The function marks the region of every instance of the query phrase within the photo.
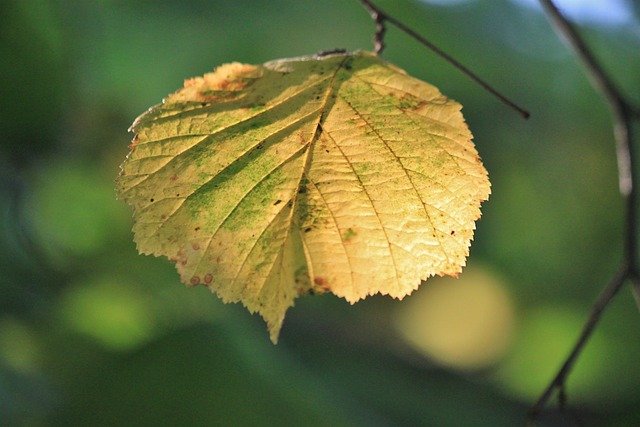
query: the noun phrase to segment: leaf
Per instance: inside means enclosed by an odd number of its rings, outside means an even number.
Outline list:
[[[489,182],[457,103],[442,96],[435,87],[415,79],[369,52],[354,53],[280,60],[257,66],[234,63],[221,66],[213,73],[186,81],[183,88],[140,116],[130,128],[136,134],[118,180],[118,195],[133,207],[135,240],[141,253],[167,257],[174,262],[184,284],[207,286],[226,302],[240,302],[266,320],[272,341],[276,342],[286,311],[300,294],[330,292],[353,303],[377,292],[401,299],[432,275],[457,275],[464,265],[482,203],[490,193]]]

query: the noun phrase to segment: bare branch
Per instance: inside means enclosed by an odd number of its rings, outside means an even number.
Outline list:
[[[384,42],[384,38],[386,30],[385,21],[389,19],[387,15],[379,9],[368,0],[360,0],[363,5],[369,12],[373,20],[376,24],[376,31],[373,39],[375,51],[377,54],[381,54],[385,46]]]
[[[632,283],[637,302],[640,308],[640,269],[638,265],[637,202],[637,182],[634,147],[632,140],[632,120],[640,118],[638,112],[613,83],[575,28],[562,14],[552,0],[539,0],[557,32],[565,38],[580,60],[595,89],[599,92],[609,107],[611,114],[616,148],[619,184],[619,189],[625,205],[625,220],[623,260],[618,271],[601,293],[595,303],[579,338],[559,371],[529,412],[528,425],[533,425],[554,391],[558,390],[562,399],[565,389],[566,379],[599,321],[603,312],[613,298],[628,280]],[[562,407],[566,402],[561,402]]]
[[[565,382],[569,373],[595,328],[604,310],[611,300],[617,293],[625,282],[629,272],[627,268],[621,268],[611,280],[607,286],[601,293],[593,306],[589,317],[578,340],[559,371],[532,408],[529,413],[529,420],[528,425],[532,425],[552,395],[554,391],[559,390],[560,403],[563,408],[566,404],[565,391]]]
[[[374,36],[375,53],[381,53],[384,48],[385,21],[387,21],[403,32],[410,36],[448,62],[502,102],[517,112],[525,119],[529,117],[530,113],[517,105],[490,85],[461,63],[432,43],[393,17],[389,15],[375,5],[369,0],[359,0],[369,12],[376,25],[376,32]]]

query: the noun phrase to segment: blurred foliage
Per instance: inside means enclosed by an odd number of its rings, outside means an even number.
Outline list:
[[[261,320],[235,305],[225,306],[205,289],[185,289],[167,261],[137,255],[130,231],[130,210],[115,197],[113,180],[128,149],[127,128],[137,115],[180,86],[182,80],[234,60],[255,63],[336,48],[371,49],[372,21],[356,0],[152,1],[4,0],[0,6],[0,249],[0,425],[51,425],[416,426],[509,426],[522,424],[527,408],[563,360],[579,332],[593,299],[613,272],[619,258],[622,226],[611,128],[606,108],[590,87],[578,64],[531,2],[502,0],[433,2],[378,0],[381,6],[446,50],[532,112],[532,119],[524,121],[437,57],[391,27],[384,57],[460,101],[494,185],[478,228],[468,267],[458,279],[435,280],[401,302],[378,296],[352,306],[331,296],[301,298],[288,313],[278,347],[270,344]],[[626,288],[613,302],[570,379],[568,394],[575,416],[587,425],[640,426],[640,364],[640,332],[637,309]],[[609,25],[604,19],[583,21],[580,30],[629,97],[640,103],[640,35],[636,7],[625,24]],[[544,425],[563,425],[567,419],[551,410]]]

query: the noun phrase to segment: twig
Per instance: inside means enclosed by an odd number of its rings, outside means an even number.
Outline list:
[[[566,406],[565,391],[565,382],[569,373],[584,347],[588,341],[604,310],[611,300],[617,293],[624,283],[628,274],[628,268],[621,268],[611,280],[605,289],[601,292],[592,309],[589,317],[576,344],[575,345],[559,371],[547,387],[529,413],[529,420],[528,425],[533,425],[548,400],[557,388],[559,392],[561,406]]]
[[[390,23],[431,50],[446,61],[453,65],[457,69],[470,78],[502,102],[516,111],[525,119],[529,117],[530,113],[517,105],[499,92],[465,66],[448,54],[404,24],[386,13],[369,0],[359,0],[369,12],[376,25],[376,31],[374,37],[374,44],[376,53],[380,54],[385,47],[384,40],[385,30],[386,32],[385,21]]]
[[[567,377],[599,321],[603,312],[613,298],[627,281],[631,282],[640,308],[640,279],[638,262],[637,197],[638,179],[635,173],[635,155],[632,140],[632,120],[640,118],[638,111],[623,95],[611,80],[571,23],[563,16],[552,0],[539,0],[555,28],[568,42],[580,60],[594,87],[607,103],[611,112],[616,149],[619,181],[619,189],[625,205],[625,221],[623,258],[619,269],[601,293],[595,303],[579,338],[559,371],[529,412],[528,425],[533,425],[554,391],[558,390],[563,397]]]

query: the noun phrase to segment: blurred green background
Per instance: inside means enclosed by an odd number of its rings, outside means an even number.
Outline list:
[[[353,306],[332,296],[302,297],[288,313],[278,346],[271,345],[263,322],[237,305],[224,305],[206,289],[186,289],[168,261],[138,255],[132,241],[130,208],[115,199],[114,182],[131,137],[126,130],[136,116],[181,86],[183,79],[202,74],[227,61],[261,63],[271,59],[304,55],[331,48],[372,49],[373,22],[356,0],[139,0],[2,0],[0,8],[0,426],[522,426],[528,408],[566,357],[596,296],[616,268],[621,253],[622,207],[618,196],[614,146],[608,113],[575,61],[532,1],[378,1],[383,8],[433,41],[533,113],[531,120],[524,120],[416,42],[390,27],[384,57],[460,102],[493,183],[491,198],[484,206],[468,265],[459,279],[434,279],[403,301],[374,296]],[[567,418],[552,409],[542,418],[542,425],[566,425],[579,419],[585,425],[640,426],[640,322],[634,301],[626,287],[610,306],[569,381],[568,396],[573,412]],[[630,98],[640,102],[640,9],[630,1],[559,1],[576,21],[591,46]]]

